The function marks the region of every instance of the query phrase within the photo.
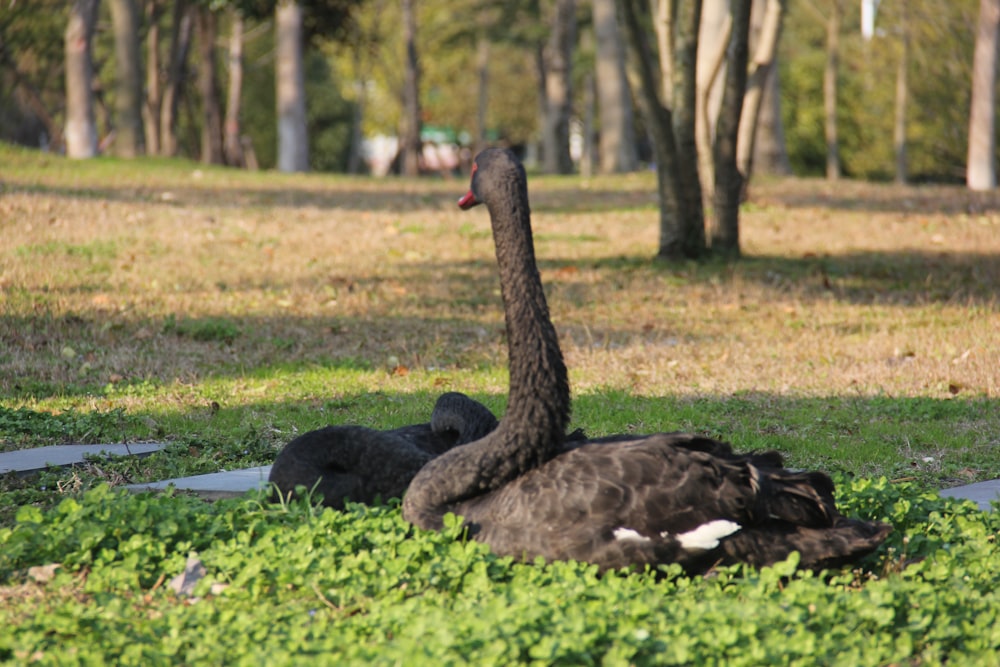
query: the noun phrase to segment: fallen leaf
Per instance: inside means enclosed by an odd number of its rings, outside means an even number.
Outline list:
[[[207,570],[200,560],[195,556],[189,556],[186,563],[184,571],[173,578],[169,582],[168,587],[178,595],[185,596],[189,596],[193,594],[196,585],[207,574]]]
[[[54,576],[56,571],[62,567],[60,563],[52,563],[44,565],[30,567],[28,570],[28,577],[37,583],[48,583]]]
[[[404,365],[397,365],[391,370],[391,375],[396,376],[400,376],[400,377],[408,375],[409,369]]]

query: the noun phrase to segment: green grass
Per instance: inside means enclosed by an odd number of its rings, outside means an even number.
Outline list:
[[[654,181],[650,174],[591,179],[531,177],[538,261],[574,387],[573,424],[593,435],[690,430],[728,440],[741,450],[778,448],[793,466],[832,471],[847,513],[892,522],[896,529],[886,547],[855,569],[817,577],[794,572],[791,563],[757,573],[737,568],[690,581],[673,573],[598,576],[581,565],[516,566],[456,537],[412,532],[395,506],[335,511],[265,505],[253,498],[209,504],[189,497],[122,495],[124,484],[265,464],[297,433],[328,424],[355,423],[384,429],[428,420],[436,396],[447,390],[465,391],[501,415],[506,406],[506,347],[489,227],[483,212],[460,213],[453,205],[466,183],[246,173],[158,159],[73,162],[0,145],[0,451],[71,442],[166,441],[160,453],[0,479],[0,617],[0,661],[25,663],[428,664],[998,664],[997,515],[937,497],[937,488],[1000,477],[1000,345],[999,197],[937,187],[905,188],[783,179],[756,184],[741,219],[746,258],[737,263],[657,263]],[[194,603],[177,598],[165,586],[194,551],[209,571]],[[29,568],[60,563],[52,580]]]

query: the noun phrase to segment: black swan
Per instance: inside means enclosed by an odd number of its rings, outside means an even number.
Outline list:
[[[481,438],[497,427],[497,419],[489,409],[465,395],[457,392],[447,392],[437,400],[429,423],[406,426],[388,431],[381,431],[360,426],[330,426],[304,433],[288,443],[275,459],[268,478],[283,498],[294,494],[296,486],[303,486],[322,495],[324,505],[342,510],[345,501],[373,504],[378,497],[384,500],[402,495],[410,481],[425,463],[454,446]]]
[[[845,518],[836,510],[831,479],[821,472],[793,472],[782,468],[778,453],[735,455],[728,444],[697,436],[678,433],[600,438],[586,443],[564,444],[563,434],[571,409],[567,375],[535,262],[525,172],[517,158],[507,149],[486,149],[474,161],[470,190],[458,203],[464,210],[483,202],[489,210],[496,247],[509,348],[510,381],[508,410],[497,428],[480,440],[452,449],[427,463],[412,481],[403,499],[403,516],[423,529],[441,529],[446,512],[462,516],[470,536],[489,545],[495,553],[529,561],[541,556],[546,561],[573,559],[597,564],[601,570],[678,563],[689,573],[702,573],[716,565],[742,562],[760,566],[778,562],[798,550],[802,567],[817,569],[839,566],[874,551],[892,529],[889,525]]]

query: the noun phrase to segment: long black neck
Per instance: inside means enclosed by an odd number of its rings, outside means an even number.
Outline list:
[[[443,514],[454,509],[454,505],[503,486],[525,472],[540,465],[554,456],[562,442],[570,413],[569,383],[556,332],[551,321],[533,249],[526,185],[523,180],[513,179],[495,184],[486,203],[490,211],[499,268],[509,350],[510,384],[507,412],[496,430],[481,440],[453,449],[428,463],[413,481],[404,499],[404,517],[422,528],[440,528]]]

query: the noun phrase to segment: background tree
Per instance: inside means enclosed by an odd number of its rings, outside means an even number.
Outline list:
[[[420,171],[421,141],[420,70],[416,40],[417,36],[417,22],[414,5],[415,0],[401,0],[404,49],[404,81],[402,89],[402,104],[403,110],[400,126],[400,149],[402,174],[409,176],[418,176]]]
[[[545,111],[543,135],[543,162],[546,173],[568,174],[574,170],[570,152],[569,140],[573,90],[572,83],[572,61],[576,35],[576,9],[575,0],[555,0],[549,24],[549,37],[543,52],[545,92]]]
[[[218,16],[211,6],[203,4],[195,8],[195,24],[199,48],[198,88],[200,93],[202,113],[201,132],[201,161],[208,164],[224,164],[223,129],[223,117],[220,88],[217,69],[216,46],[218,35]]]
[[[113,145],[115,153],[122,157],[130,158],[144,153],[144,137],[142,117],[142,72],[139,51],[139,27],[138,14],[134,0],[110,0],[110,4],[115,42],[115,136]]]
[[[842,0],[832,0],[827,19],[826,64],[823,75],[824,122],[826,141],[826,177],[830,180],[838,179],[841,172],[839,152],[837,110],[840,30],[842,7]]]
[[[98,0],[73,0],[65,33],[65,61],[66,115],[65,132],[67,156],[74,158],[89,158],[97,155],[97,131],[94,113],[92,43],[98,8]]]
[[[593,24],[596,46],[595,82],[598,102],[600,130],[600,169],[602,173],[626,172],[635,170],[637,166],[636,137],[632,121],[633,113],[631,96],[625,71],[624,47],[622,43],[613,0],[592,0]]]
[[[228,91],[226,101],[223,144],[225,161],[230,166],[242,167],[246,165],[242,142],[242,121],[241,117],[243,80],[243,37],[244,19],[240,10],[234,8],[230,10],[231,22],[228,53],[228,68],[229,74]]]
[[[751,19],[757,18],[756,42],[749,68],[737,143],[737,168],[744,181],[749,181],[751,177],[756,136],[766,88],[774,67],[783,15],[785,0],[760,0],[753,4]]]
[[[278,144],[278,170],[286,172],[308,171],[309,166],[308,142],[304,85],[303,48],[303,24],[302,7],[294,0],[279,0],[276,10],[276,69]]]
[[[996,111],[995,96],[998,38],[1000,31],[1000,0],[980,0],[979,17],[976,28],[975,53],[972,74],[972,98],[969,125],[969,136],[967,170],[967,186],[973,190],[986,190],[995,188],[997,184],[995,163],[996,159],[995,118]]]
[[[193,28],[193,15],[194,7],[190,6],[187,0],[175,0],[172,15],[171,33],[166,74],[160,105],[160,120],[159,125],[160,133],[159,146],[161,155],[173,156],[178,154],[179,148],[177,129],[181,98],[188,75],[188,58]],[[154,44],[150,43],[149,49],[155,48]]]

